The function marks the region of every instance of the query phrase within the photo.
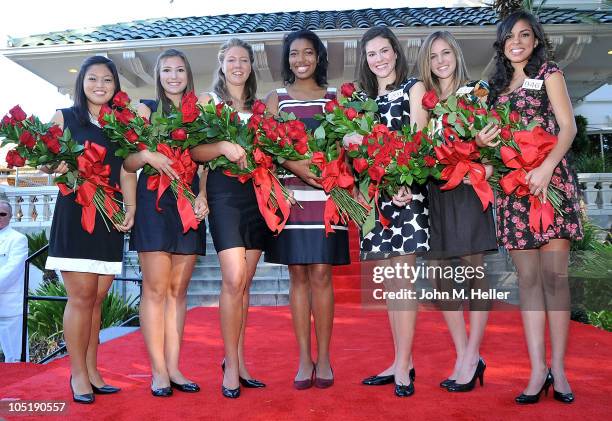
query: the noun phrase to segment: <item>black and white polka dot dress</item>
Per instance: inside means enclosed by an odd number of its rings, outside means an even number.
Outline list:
[[[411,186],[412,200],[406,207],[397,207],[392,203],[390,198],[382,196],[379,200],[379,207],[382,213],[390,222],[388,228],[383,228],[377,210],[375,228],[363,237],[361,243],[361,260],[370,260],[381,259],[408,254],[425,252],[429,250],[429,229],[427,191],[426,187],[415,183]],[[403,125],[410,124],[410,115],[409,90],[418,80],[414,78],[409,78],[399,88],[375,99],[379,108],[380,122],[387,125],[391,130],[400,130]]]

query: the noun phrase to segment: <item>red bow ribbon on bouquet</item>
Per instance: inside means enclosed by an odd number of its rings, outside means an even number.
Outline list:
[[[493,202],[493,192],[485,177],[485,168],[483,164],[474,161],[479,159],[480,155],[475,142],[451,141],[434,148],[437,157],[441,164],[446,165],[442,171],[440,178],[447,181],[440,189],[443,190],[450,190],[458,186],[466,175],[468,175],[471,183],[483,206],[483,211],[487,209],[488,205]]]
[[[99,189],[104,193],[104,205],[109,215],[113,215],[119,208],[113,198],[114,193],[120,191],[119,188],[109,185],[109,179],[111,172],[110,165],[103,163],[107,152],[105,147],[86,140],[84,147],[83,153],[77,157],[77,168],[79,172],[80,183],[76,191],[76,197],[75,201],[82,206],[81,226],[90,234],[94,232],[95,224],[96,206],[94,202],[94,197]],[[63,196],[73,192],[63,183],[59,183],[58,186]]]
[[[338,158],[324,164],[321,175],[321,184],[328,195],[335,188],[343,188],[351,193],[354,186],[354,178],[347,165],[344,159],[344,149],[341,149]],[[324,209],[324,220],[326,236],[330,233],[335,232],[331,224],[338,224],[342,217],[337,206],[332,197],[328,197]],[[345,216],[341,219],[348,220],[348,216]]]
[[[539,197],[532,195],[525,177],[528,172],[540,166],[557,142],[557,137],[548,133],[542,128],[538,126],[531,131],[520,131],[514,132],[514,141],[517,145],[519,150],[509,146],[502,146],[500,152],[502,160],[506,166],[514,170],[502,177],[499,182],[505,194],[509,195],[514,192],[518,198],[528,195],[530,204],[529,219],[530,231],[539,233],[547,230],[554,221],[554,209],[550,201],[542,203]]]
[[[277,234],[281,232],[285,225],[289,217],[290,211],[290,206],[288,202],[285,198],[279,180],[272,174],[271,169],[273,168],[272,159],[258,148],[256,148],[253,153],[254,159],[257,166],[251,173],[236,175],[225,169],[224,174],[233,177],[237,177],[240,182],[244,183],[252,179],[256,197],[259,209],[267,225],[271,231]],[[277,202],[275,204],[271,197],[273,192]],[[277,214],[279,210],[282,217]]]
[[[150,176],[147,181],[147,189],[151,191],[157,190],[156,210],[161,212],[163,210],[159,206],[160,199],[164,193],[172,183],[178,183],[177,188],[177,208],[183,227],[183,233],[185,233],[190,229],[197,229],[199,224],[195,216],[192,204],[186,196],[184,191],[190,191],[190,187],[198,167],[192,160],[188,150],[182,150],[179,148],[172,148],[165,144],[161,143],[157,145],[157,152],[161,153],[172,160],[172,167],[180,177],[178,181],[173,181],[164,173]]]

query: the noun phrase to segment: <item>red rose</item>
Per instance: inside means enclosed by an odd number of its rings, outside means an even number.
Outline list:
[[[377,166],[373,166],[368,169],[368,173],[371,179],[377,182],[380,182],[385,173],[385,169],[383,167],[376,165]]]
[[[448,121],[448,116],[449,116],[448,114],[444,114],[442,118],[442,122],[443,126],[448,127],[446,126],[450,126],[450,125]]]
[[[182,96],[181,103],[182,123],[190,123],[194,121],[198,117],[200,112],[197,105],[198,99],[196,95],[191,91]]]
[[[513,111],[511,111],[509,115],[509,119],[511,123],[519,123],[521,119],[520,114],[515,110]]]
[[[385,124],[377,123],[379,124],[375,124],[372,129],[372,133],[373,135],[382,134],[389,134],[389,129]]]
[[[121,111],[114,110],[114,114],[117,120],[118,121],[124,125],[129,125],[131,122],[135,117],[135,115],[128,109],[126,108]]]
[[[318,152],[314,152],[311,159],[311,163],[315,165],[320,169],[322,170],[326,162],[324,153],[320,151],[316,151]]]
[[[100,125],[100,127],[103,127],[109,123],[104,119],[104,116],[108,114],[112,114],[112,109],[106,104],[105,104],[101,107],[98,118],[98,122]]]
[[[259,100],[256,100],[253,105],[252,110],[253,114],[258,115],[262,115],[265,113],[266,109],[266,104]]]
[[[359,144],[353,143],[351,143],[348,147],[348,151],[351,152],[355,152],[359,151]]]
[[[368,163],[366,159],[362,158],[355,158],[352,163],[354,169],[359,173],[361,173],[369,167]]]
[[[26,130],[20,135],[19,139],[19,143],[24,145],[26,148],[31,149],[35,146],[36,142],[31,132],[30,132]]]
[[[58,154],[60,151],[61,147],[59,142],[57,138],[48,136],[43,136],[43,140],[49,151],[54,154]]]
[[[308,144],[305,142],[299,142],[294,145],[295,150],[299,153],[303,155],[307,153],[308,151]]]
[[[2,120],[2,125],[13,125],[15,124],[15,120],[11,117],[9,115],[5,115]]]
[[[422,104],[424,108],[430,110],[434,108],[439,101],[439,99],[437,95],[434,90],[429,90],[431,91],[426,92],[423,97],[422,100]]]
[[[473,112],[475,111],[475,107],[473,105],[469,104],[467,106],[467,110]]]
[[[185,129],[181,128],[176,128],[178,129],[173,130],[170,134],[171,139],[179,141],[183,141],[187,139],[187,133]]]
[[[60,126],[54,124],[49,128],[47,133],[51,136],[57,138],[61,137],[63,134],[63,129],[59,127]]]
[[[328,113],[332,113],[335,109],[335,108],[339,107],[339,104],[337,100],[335,99],[332,100],[327,102],[324,107],[324,111]]]
[[[23,167],[25,164],[25,158],[22,157],[16,149],[13,149],[7,152],[6,159],[5,157],[8,167],[8,168],[19,167]]]
[[[506,127],[502,127],[500,131],[500,136],[505,140],[510,140],[512,137],[512,132],[509,126],[504,126]]]
[[[216,111],[216,115],[219,117],[221,117],[222,111],[225,105],[222,101],[221,103],[216,104],[215,107]]]
[[[457,103],[457,106],[462,109],[467,109],[467,105],[463,99],[459,99]]]
[[[469,123],[474,123],[475,119],[474,115],[473,114],[469,114],[471,115],[468,115],[467,119]]]
[[[147,149],[147,145],[144,143],[139,142],[137,145],[137,149],[140,151],[146,150]]]
[[[420,147],[421,144],[424,139],[426,138],[422,130],[418,130],[413,137],[413,141]]]
[[[485,115],[487,114],[487,110],[483,108],[479,108],[474,110],[475,114],[480,115]]]
[[[436,159],[431,156],[428,155],[424,157],[424,162],[427,167],[432,167],[436,165]]]
[[[353,108],[347,108],[349,109],[345,109],[344,112],[345,116],[350,120],[353,120],[356,116],[357,118],[358,112]]]
[[[117,106],[122,108],[126,107],[130,100],[130,99],[126,92],[120,91],[113,97],[113,104]]]
[[[124,135],[124,137],[127,141],[131,143],[135,143],[138,141],[139,137],[137,133],[132,129],[129,129]]]
[[[23,111],[19,105],[15,106],[9,110],[9,112],[13,119],[18,122],[25,120],[27,117],[26,113]]]
[[[348,82],[341,85],[341,95],[346,98],[351,98],[353,94],[356,90],[355,85],[352,83]]]
[[[497,119],[497,120],[501,120],[501,119],[497,111],[493,109],[493,110],[490,111],[490,116]]]
[[[410,155],[406,153],[401,153],[397,158],[397,165],[402,166],[408,166],[408,165],[410,161]]]

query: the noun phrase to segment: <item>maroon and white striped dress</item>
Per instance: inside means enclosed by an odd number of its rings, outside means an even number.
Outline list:
[[[323,190],[315,188],[303,182],[300,178],[293,176],[283,178],[284,184],[290,189],[294,191],[295,198],[303,207],[292,206],[290,217],[282,232],[277,236],[268,241],[265,252],[265,261],[283,264],[325,264],[342,265],[350,263],[348,243],[348,227],[344,225],[332,225],[336,233],[331,233],[326,237],[323,219],[324,207],[327,196]],[[277,90],[279,111],[295,114],[310,130],[317,129],[319,122],[313,118],[317,114],[322,114],[325,104],[336,97],[336,88],[328,88],[324,97],[316,100],[297,100],[292,98],[284,87]]]

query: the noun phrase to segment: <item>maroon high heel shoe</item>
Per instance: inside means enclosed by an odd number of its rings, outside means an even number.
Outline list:
[[[323,389],[331,387],[334,383],[334,378],[328,379],[320,378],[316,376],[316,368],[315,370],[315,374],[314,387],[315,387]],[[332,371],[332,377],[333,375],[333,370],[330,366],[331,373]]]
[[[303,390],[311,388],[313,385],[313,379],[315,375],[315,366],[313,362],[313,366],[311,374],[309,378],[304,380],[294,380],[294,388],[298,390]]]

